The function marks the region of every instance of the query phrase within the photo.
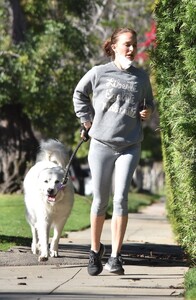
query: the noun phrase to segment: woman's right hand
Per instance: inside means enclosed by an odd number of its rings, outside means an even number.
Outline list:
[[[89,121],[85,122],[84,121],[83,125],[87,131],[88,130],[89,130],[92,125],[93,124]]]
[[[82,128],[83,127],[86,129],[82,129],[81,132],[81,137],[83,140],[87,140],[86,135],[87,137],[87,132],[88,132],[92,125],[93,124],[89,121],[85,122],[82,124]]]
[[[152,113],[152,109],[150,108],[145,108],[147,109],[142,109],[144,110],[140,111],[140,117],[143,118],[141,119],[145,121],[150,119]]]

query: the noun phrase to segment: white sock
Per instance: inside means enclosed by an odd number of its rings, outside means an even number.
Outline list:
[[[100,250],[95,250],[91,248],[91,251],[95,252],[96,254],[101,250],[99,249]]]
[[[117,257],[117,254],[116,253],[112,253],[111,256],[112,257]]]
[[[93,252],[98,253],[100,251],[95,251],[95,250],[91,248],[91,252],[92,250]]]

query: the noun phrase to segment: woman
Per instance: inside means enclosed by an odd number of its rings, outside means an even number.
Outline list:
[[[100,274],[103,269],[101,259],[104,253],[104,245],[100,242],[106,211],[111,189],[112,175],[115,167],[115,184],[113,202],[113,214],[111,223],[112,243],[112,251],[111,256],[105,266],[105,269],[112,273],[119,274],[124,274],[124,270],[122,266],[122,259],[120,253],[127,225],[128,217],[128,193],[134,171],[138,164],[140,158],[141,142],[143,138],[142,127],[142,120],[146,120],[150,118],[154,108],[152,91],[150,82],[146,73],[142,70],[134,67],[132,64],[137,51],[137,35],[134,30],[127,28],[121,28],[114,31],[110,39],[105,42],[103,47],[107,56],[112,58],[111,62],[106,64],[94,67],[86,73],[75,88],[73,99],[76,116],[79,118],[84,129],[80,135],[85,139],[85,131],[89,130],[89,134],[91,141],[88,158],[92,177],[93,191],[93,200],[91,210],[91,248],[89,257],[88,272],[91,276]]]

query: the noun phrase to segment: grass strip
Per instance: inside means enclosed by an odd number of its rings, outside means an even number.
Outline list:
[[[14,246],[30,246],[31,242],[31,232],[30,227],[27,222],[25,216],[25,207],[23,198],[23,194],[14,194],[10,195],[6,194],[4,195],[0,195],[0,251],[6,251]],[[66,237],[68,231],[77,231],[82,230],[90,226],[90,217],[91,197],[87,197],[75,194],[75,200],[73,208],[70,216],[67,221],[65,225],[62,233],[62,237]],[[149,205],[153,202],[159,199],[159,195],[151,195],[134,193],[130,193],[128,201],[129,213],[137,212],[141,206]],[[112,214],[112,200],[110,199],[107,213],[107,217],[110,218]]]

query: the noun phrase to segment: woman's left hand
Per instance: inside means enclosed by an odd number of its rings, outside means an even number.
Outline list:
[[[143,109],[145,110],[140,111],[140,115],[142,120],[146,120],[150,119],[150,118],[152,114],[152,109],[150,108],[146,108],[148,109]]]

